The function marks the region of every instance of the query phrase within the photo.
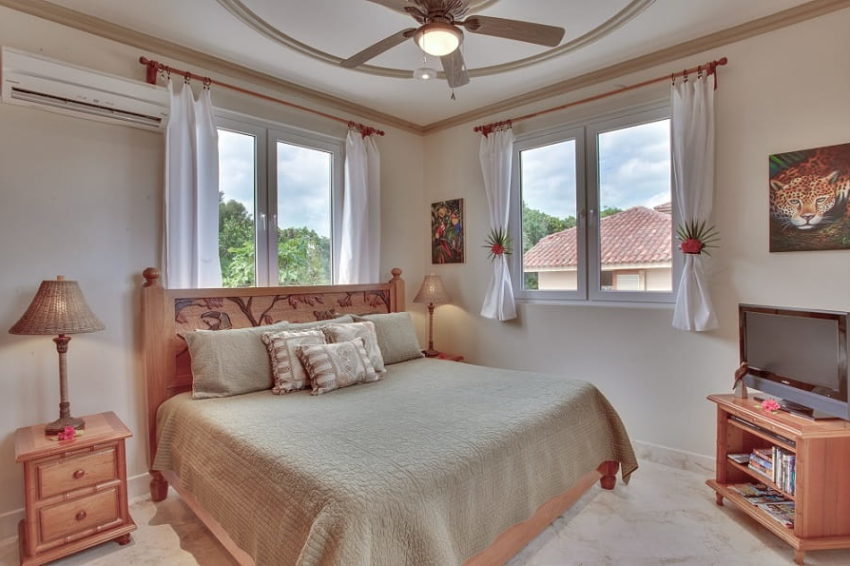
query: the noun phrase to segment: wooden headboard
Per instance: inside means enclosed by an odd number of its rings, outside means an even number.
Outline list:
[[[156,416],[159,406],[169,398],[179,393],[192,390],[192,377],[187,344],[177,333],[201,329],[218,330],[259,326],[281,321],[300,322],[330,319],[348,313],[355,314],[397,312],[404,311],[405,291],[400,268],[392,269],[392,278],[388,283],[347,285],[194,289],[167,289],[162,286],[159,269],[147,268],[142,272],[145,280],[142,292],[144,370],[146,381],[150,465],[156,452]]]

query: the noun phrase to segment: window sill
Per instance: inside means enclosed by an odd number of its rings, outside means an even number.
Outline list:
[[[516,298],[517,303],[532,305],[565,306],[598,307],[610,308],[615,307],[634,309],[659,309],[674,310],[675,301],[665,302],[614,301],[600,301],[557,299],[525,298]]]

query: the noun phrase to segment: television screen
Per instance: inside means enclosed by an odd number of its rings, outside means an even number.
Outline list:
[[[816,387],[826,388],[837,392],[840,388],[839,373],[839,337],[838,326],[835,320],[753,312],[748,312],[746,324],[746,344],[747,362],[750,368],[766,371],[778,376],[804,382]]]
[[[850,405],[848,401],[848,339],[847,328],[850,312],[811,310],[753,305],[739,305],[741,361],[747,364],[748,370],[743,382],[748,386],[786,401],[788,410],[810,413],[817,418],[831,416],[850,420]]]

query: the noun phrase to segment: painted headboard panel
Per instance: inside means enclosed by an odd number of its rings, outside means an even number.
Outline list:
[[[173,395],[191,390],[192,376],[187,345],[178,333],[200,329],[213,330],[253,327],[281,321],[300,322],[330,319],[348,313],[382,313],[404,311],[405,290],[400,268],[392,269],[392,278],[388,283],[321,286],[227,288],[203,289],[167,289],[162,286],[159,269],[147,268],[143,272],[144,281],[142,296],[144,368],[146,381],[150,463],[156,451],[156,412],[160,405]]]

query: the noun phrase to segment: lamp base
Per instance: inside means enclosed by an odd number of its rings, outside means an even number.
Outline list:
[[[436,357],[440,355],[440,352],[432,349],[427,349],[429,350],[423,350],[422,353],[423,353],[425,357],[431,358]]]
[[[70,416],[62,417],[46,425],[45,430],[45,435],[55,435],[64,431],[65,427],[69,426],[75,429],[80,430],[85,428],[85,423],[83,419]]]

